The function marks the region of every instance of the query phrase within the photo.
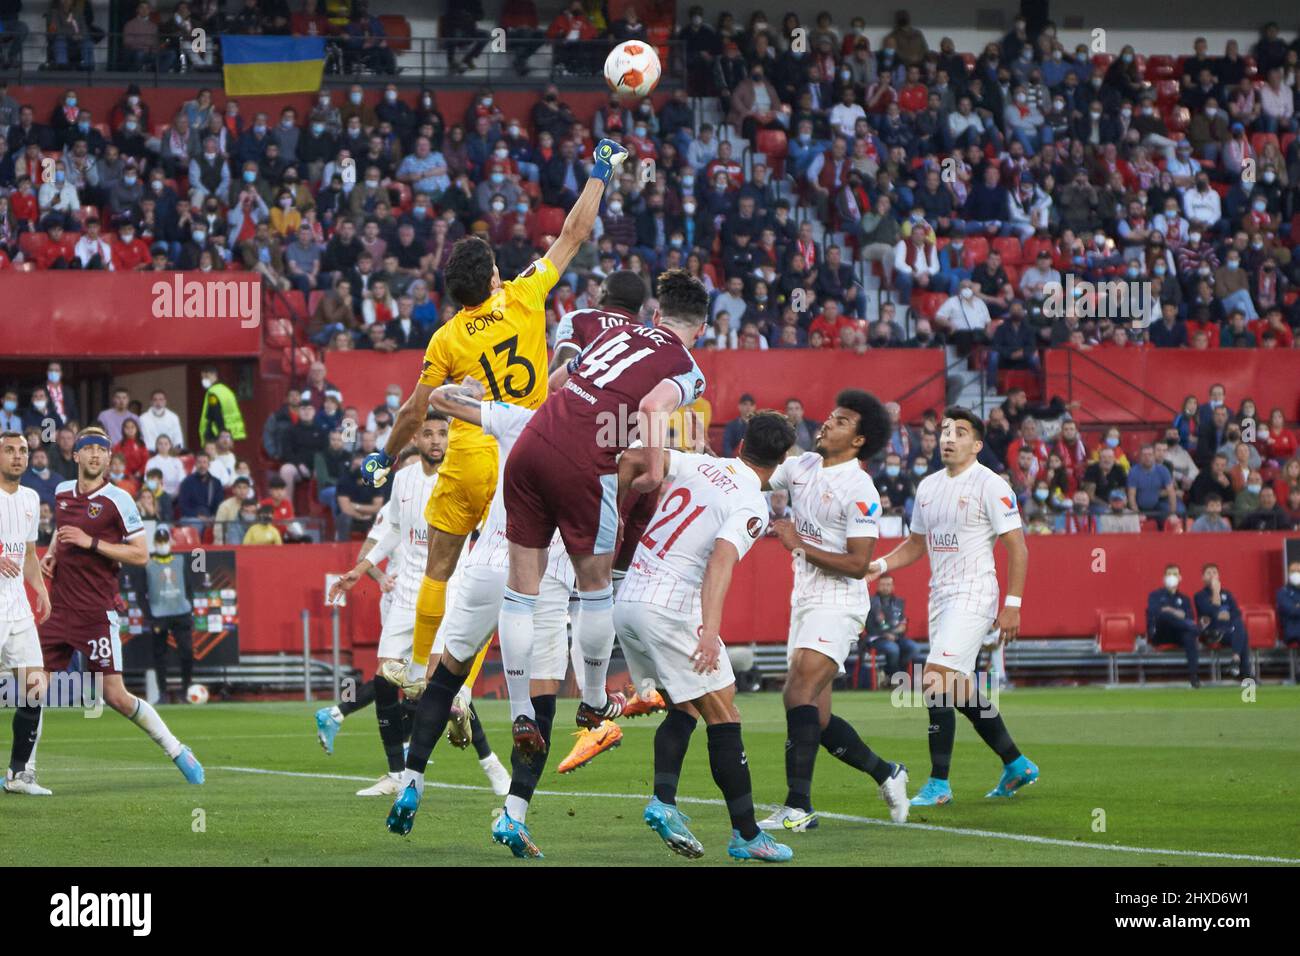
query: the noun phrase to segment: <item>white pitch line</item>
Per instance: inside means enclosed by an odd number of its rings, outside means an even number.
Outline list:
[[[820,817],[854,823],[945,833],[954,835],[1044,845],[1125,853],[1242,861],[1262,863],[1300,864],[1300,858],[1295,858],[1207,851],[1133,847],[1116,844],[1103,844],[1029,835],[919,823],[895,824],[891,821],[874,818],[819,811]],[[231,772],[346,781],[371,782],[374,777],[310,772],[284,771],[245,767],[222,766],[209,769]],[[583,791],[554,791],[538,789],[534,794],[547,796],[610,799],[647,800],[646,795]],[[426,781],[425,788],[492,792],[489,787],[431,781]],[[721,799],[678,796],[679,802],[718,807],[726,806]],[[756,809],[776,809],[775,805],[756,804]]]

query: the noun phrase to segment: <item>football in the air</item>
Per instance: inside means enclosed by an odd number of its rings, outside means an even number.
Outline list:
[[[203,704],[209,701],[209,692],[207,687],[202,684],[194,683],[187,688],[186,697],[189,703],[194,704]]]
[[[657,85],[661,75],[661,64],[655,48],[646,42],[631,39],[620,44],[611,51],[605,62],[604,73],[608,86],[618,94],[644,96],[652,92]]]

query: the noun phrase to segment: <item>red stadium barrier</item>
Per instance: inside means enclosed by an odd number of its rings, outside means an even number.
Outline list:
[[[831,410],[837,391],[848,386],[864,388],[884,400],[900,401],[904,419],[917,420],[926,408],[942,409],[945,395],[944,356],[940,350],[896,350],[873,352],[860,356],[829,351],[787,350],[744,352],[699,350],[694,354],[707,380],[706,399],[711,403],[714,423],[723,423],[734,417],[741,393],[752,393],[760,407],[783,408],[787,398],[800,397],[808,416],[816,420]],[[326,353],[327,378],[341,389],[345,402],[366,411],[383,400],[385,386],[396,382],[408,393],[420,371],[421,352],[409,351],[384,354],[361,350]]]
[[[1027,639],[1094,636],[1099,608],[1132,611],[1141,630],[1148,593],[1160,586],[1163,567],[1169,561],[1180,563],[1188,595],[1199,588],[1201,565],[1212,560],[1219,565],[1223,581],[1242,606],[1272,607],[1283,578],[1282,549],[1288,534],[1236,532],[1227,536],[1207,534],[1158,535],[1030,536],[1030,564],[1022,615],[1022,632]],[[358,544],[354,543],[236,548],[242,652],[301,654],[302,646],[301,610],[309,611],[314,654],[327,654],[330,646],[330,612],[324,605],[324,574],[340,572],[353,564]],[[763,539],[737,568],[724,611],[723,637],[729,644],[781,644],[787,639],[792,568],[790,555],[773,539]],[[373,667],[379,628],[377,585],[367,579],[354,590],[341,614],[341,641],[356,666],[367,672]],[[910,636],[925,637],[928,565],[922,562],[896,573],[897,592],[906,599]],[[998,548],[999,577],[1005,587],[1005,558]],[[883,556],[898,542],[882,540],[876,553]]]
[[[5,337],[6,357],[129,358],[251,357],[260,354],[261,280],[246,273],[202,280],[198,273],[119,273],[60,271],[0,274],[0,300],[13,306],[9,313],[12,326],[23,332]]]
[[[1250,350],[1096,349],[1084,354],[1068,349],[1053,349],[1046,352],[1047,394],[1083,403],[1074,416],[1082,422],[1170,421],[1176,416],[1185,396],[1191,393],[1204,403],[1212,382],[1225,385],[1229,405],[1235,409],[1245,397],[1253,398],[1262,414],[1281,406],[1288,421],[1300,418],[1300,361],[1294,351]]]

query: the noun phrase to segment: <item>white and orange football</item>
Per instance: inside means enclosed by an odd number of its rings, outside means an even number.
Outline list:
[[[631,39],[620,44],[611,51],[605,62],[604,74],[610,88],[617,93],[624,95],[646,96],[654,90],[661,78],[661,63],[655,48],[647,42]]]

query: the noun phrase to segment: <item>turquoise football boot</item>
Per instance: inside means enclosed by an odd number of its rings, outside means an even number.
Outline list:
[[[181,752],[172,760],[190,784],[200,785],[204,783],[205,777],[204,769],[192,752],[191,747],[183,746]]]
[[[954,799],[948,780],[930,777],[917,795],[912,798],[910,802],[911,806],[937,806],[949,803]]]
[[[703,846],[688,828],[689,818],[675,806],[663,803],[657,797],[653,797],[644,810],[643,818],[648,827],[659,835],[671,851],[691,859],[697,859],[703,856]]]
[[[1039,777],[1039,768],[1022,755],[1015,760],[1005,765],[1000,779],[996,787],[986,794],[987,798],[1013,797],[1022,787],[1035,783]]]
[[[392,806],[386,820],[386,827],[390,832],[404,836],[409,834],[413,827],[414,818],[419,808],[422,796],[416,786],[415,782],[409,782]]]
[[[333,755],[334,742],[342,722],[332,716],[333,706],[320,708],[315,714],[315,718],[318,740],[327,755]]]
[[[746,841],[740,835],[739,831],[733,830],[732,837],[727,850],[728,856],[738,860],[756,860],[766,862],[783,862],[792,859],[793,851],[790,847],[776,842],[763,830],[752,840]]]
[[[491,834],[494,842],[507,846],[517,858],[526,859],[533,858],[542,859],[543,854],[534,842],[525,823],[513,819],[503,810],[493,823]]]

